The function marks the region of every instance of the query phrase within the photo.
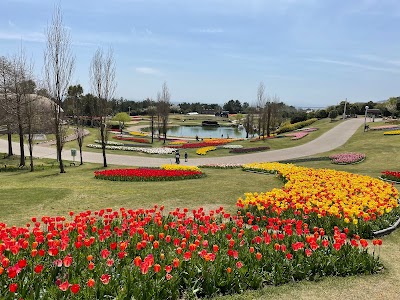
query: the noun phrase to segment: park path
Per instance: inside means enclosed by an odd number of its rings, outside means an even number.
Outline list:
[[[193,158],[189,157],[189,161],[185,162],[181,158],[181,165],[187,165],[220,164],[238,164],[256,162],[260,162],[275,161],[298,158],[317,154],[332,150],[341,146],[349,139],[364,122],[364,118],[353,118],[342,122],[319,137],[305,144],[299,146],[277,150],[239,155],[235,156]],[[174,163],[174,155],[165,158],[161,158],[126,155],[121,155],[111,154],[109,150],[107,153],[107,160],[108,164],[127,166],[140,166],[157,167],[163,164]],[[56,149],[53,147],[46,147],[35,145],[33,150],[35,157],[56,159]],[[83,156],[84,162],[98,163],[102,163],[102,154],[93,152],[83,152]],[[7,140],[0,139],[0,152],[6,153],[8,148]],[[63,159],[72,161],[71,150],[63,150]],[[19,155],[19,143],[13,143],[13,149],[15,154]]]

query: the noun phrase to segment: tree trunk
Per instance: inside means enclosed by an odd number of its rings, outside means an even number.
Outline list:
[[[7,124],[7,129],[8,145],[8,156],[13,156],[12,139],[11,127],[10,124]]]
[[[28,141],[29,146],[30,162],[30,172],[33,172],[34,171],[33,154],[33,139],[31,134],[29,134]]]
[[[154,116],[152,116],[151,119],[151,142],[153,145],[154,137]]]
[[[105,131],[104,133],[105,127],[101,116],[100,118],[100,129],[102,145],[103,161],[103,167],[107,167],[106,152]]]
[[[20,163],[19,165],[20,167],[25,166],[25,161],[24,144],[24,140],[23,131],[21,123],[19,125],[19,134],[20,152]]]

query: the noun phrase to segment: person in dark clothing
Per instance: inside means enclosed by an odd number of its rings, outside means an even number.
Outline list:
[[[186,151],[185,152],[184,154],[185,162],[189,161],[188,160],[188,155]]]
[[[180,154],[178,149],[175,153],[176,164],[180,164]]]

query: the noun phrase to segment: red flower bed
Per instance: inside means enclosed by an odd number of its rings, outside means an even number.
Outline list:
[[[183,149],[190,148],[199,148],[212,146],[216,146],[226,144],[226,141],[225,143],[221,142],[200,142],[198,143],[188,143],[180,145],[173,145],[174,148],[185,148]]]
[[[192,298],[209,297],[220,294],[240,293],[244,290],[260,288],[266,285],[276,285],[305,279],[312,280],[327,276],[344,276],[375,273],[382,268],[379,259],[369,254],[367,241],[356,236],[350,236],[336,228],[332,234],[319,227],[311,228],[301,219],[262,216],[265,226],[256,225],[258,218],[247,212],[245,216],[227,214],[222,208],[206,213],[202,208],[198,210],[178,209],[168,214],[163,213],[163,207],[155,207],[148,209],[131,209],[87,211],[76,214],[70,212],[71,218],[45,216],[40,219],[32,218],[32,222],[21,228],[0,223],[0,299],[164,299],[177,300],[188,294]],[[373,240],[373,249],[378,248],[382,240]]]
[[[387,170],[382,172],[382,176],[380,176],[384,179],[397,182],[400,182],[400,172],[394,171],[389,171]]]
[[[140,168],[134,169],[115,169],[99,171],[95,171],[95,178],[116,181],[167,181],[189,179],[199,178],[205,175],[203,173],[198,171],[186,170],[168,170],[162,169]]]
[[[120,136],[115,136],[112,138],[119,140],[126,141],[130,141],[140,143],[152,144],[151,143],[149,140],[141,138],[130,137]]]

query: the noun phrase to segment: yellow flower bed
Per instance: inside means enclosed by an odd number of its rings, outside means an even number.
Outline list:
[[[212,146],[206,146],[208,147],[203,147],[198,149],[196,152],[198,155],[206,155],[207,152],[212,151],[217,149],[216,147]]]
[[[400,135],[400,130],[392,130],[394,131],[390,131],[384,132],[384,135]]]
[[[192,171],[196,171],[201,172],[200,168],[199,168],[196,166],[188,166],[173,164],[165,164],[161,166],[161,169],[170,170],[177,170]]]
[[[314,212],[320,217],[328,215],[335,216],[339,218],[343,218],[346,223],[352,222],[357,225],[359,219],[366,221],[373,220],[399,206],[398,201],[398,192],[392,185],[368,176],[353,174],[346,172],[327,169],[315,169],[295,166],[291,164],[269,163],[256,163],[243,165],[243,169],[248,169],[269,172],[277,172],[284,177],[287,181],[282,189],[273,189],[272,191],[264,193],[246,193],[244,199],[240,198],[238,201],[238,206],[243,207],[247,207],[252,204],[262,211],[266,207],[272,207],[277,211],[284,211],[288,209],[294,209],[301,210],[306,214]]]
[[[182,140],[174,140],[176,141],[172,141],[168,144],[171,145],[180,145],[188,143],[188,141]]]
[[[147,136],[147,134],[142,132],[135,131],[132,131],[128,133],[135,136]]]

